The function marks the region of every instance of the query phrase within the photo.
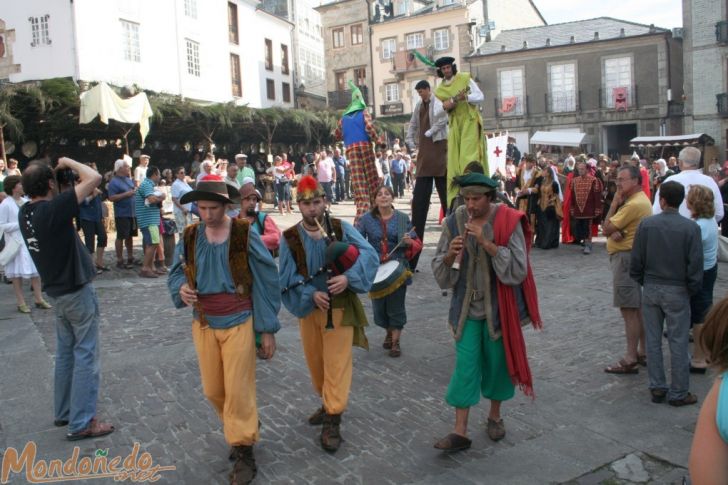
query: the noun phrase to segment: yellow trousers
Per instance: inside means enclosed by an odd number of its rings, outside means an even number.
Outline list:
[[[343,309],[333,309],[333,316],[334,330],[326,331],[325,327],[327,320],[327,312],[317,308],[308,315],[300,320],[300,330],[303,348],[314,389],[321,396],[324,408],[328,414],[340,414],[346,409],[352,380],[352,353],[353,327],[347,326],[341,326],[343,315]]]
[[[233,446],[254,444],[259,438],[255,372],[256,361],[254,329],[251,317],[244,323],[228,329],[213,329],[209,327],[201,329],[199,321],[194,321],[192,328],[193,339],[199,362],[203,392],[214,408],[223,423],[223,429],[226,442]]]

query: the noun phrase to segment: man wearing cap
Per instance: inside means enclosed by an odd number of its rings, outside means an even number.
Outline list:
[[[307,421],[312,425],[322,425],[321,444],[325,451],[335,452],[342,442],[339,430],[342,412],[346,409],[352,378],[352,345],[369,348],[362,328],[368,323],[357,293],[369,291],[378,267],[378,254],[351,224],[342,220],[330,217],[324,213],[325,205],[324,191],[312,176],[303,176],[297,187],[297,202],[302,215],[302,221],[285,231],[280,250],[280,284],[283,289],[282,299],[285,307],[299,319],[302,344],[314,388],[323,404]],[[329,258],[340,274],[330,277],[318,269],[326,267]],[[329,243],[323,236],[320,226],[335,237],[339,244]],[[341,247],[342,241],[346,250],[334,259],[333,250]],[[330,304],[333,329],[326,330]]]
[[[416,161],[416,183],[414,188],[412,200],[412,222],[420,242],[424,240],[425,227],[434,183],[437,190],[442,208],[447,210],[447,188],[446,184],[447,158],[447,115],[442,106],[442,102],[432,94],[430,85],[426,80],[422,80],[414,87],[421,98],[413,111],[406,138],[406,143],[411,147],[417,146],[418,150]],[[418,253],[410,262],[412,269],[416,269],[419,257]]]
[[[257,234],[246,219],[231,219],[225,213],[227,204],[233,203],[230,197],[234,189],[217,176],[209,175],[199,181],[195,190],[182,196],[181,204],[197,201],[201,222],[188,226],[175,251],[175,262],[168,280],[168,286],[175,307],[193,306],[192,335],[199,362],[203,391],[222,421],[225,439],[232,447],[231,458],[235,460],[230,483],[248,483],[257,475],[252,445],[260,439],[255,387],[255,331],[262,333],[262,349],[267,359],[275,353],[275,333],[281,328],[277,316],[280,306],[280,293],[275,262]]]
[[[483,125],[480,113],[475,103],[480,103],[484,101],[484,95],[468,73],[459,73],[455,64],[455,58],[445,56],[435,62],[437,73],[443,80],[435,90],[435,96],[443,103],[443,107],[449,114],[447,171],[448,193],[448,204],[451,205],[459,192],[451,185],[454,177],[462,175],[466,166],[473,161],[478,161],[483,164],[485,173],[489,173],[483,133]]]
[[[346,158],[349,163],[351,174],[351,188],[354,194],[356,209],[356,219],[368,211],[374,197],[380,179],[376,166],[376,160],[372,144],[378,137],[360,90],[353,82],[349,81],[349,85],[352,90],[352,101],[343,114],[335,131],[335,139],[344,141],[346,149]]]
[[[245,218],[249,223],[251,228],[260,236],[263,243],[268,250],[275,256],[278,254],[280,244],[281,232],[272,217],[269,217],[266,213],[257,211],[257,205],[262,199],[260,192],[255,189],[254,183],[252,178],[245,178],[239,191],[240,195],[240,218]]]
[[[536,288],[528,257],[531,244],[531,229],[525,214],[494,201],[497,182],[482,174],[470,173],[454,180],[464,203],[445,219],[432,267],[436,281],[442,289],[453,289],[448,319],[456,342],[456,364],[446,395],[446,402],[456,408],[454,432],[438,441],[434,447],[447,451],[457,451],[469,448],[472,442],[467,436],[469,409],[479,402],[481,394],[491,401],[487,427],[488,436],[496,442],[505,436],[505,428],[500,413],[501,403],[513,397],[516,385],[527,395],[533,396],[533,387],[521,327],[521,323],[530,321],[535,328],[541,327]]]
[[[107,186],[109,200],[113,203],[116,234],[115,248],[117,261],[116,266],[120,269],[131,269],[135,262],[133,256],[133,237],[137,237],[137,228],[134,210],[134,196],[137,189],[135,183],[131,178],[131,164],[123,159],[117,159],[114,165],[114,176]],[[125,244],[127,252],[127,262],[123,261],[123,248]]]
[[[255,180],[255,173],[253,169],[247,165],[247,155],[240,153],[235,156],[235,164],[238,166],[237,179],[238,184],[242,187],[244,178],[248,177]]]

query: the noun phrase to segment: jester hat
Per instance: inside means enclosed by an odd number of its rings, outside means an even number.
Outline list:
[[[299,181],[296,187],[297,192],[296,195],[296,201],[299,202],[303,200],[311,200],[318,197],[324,197],[325,193],[322,187],[315,178],[309,175],[304,175]]]
[[[352,113],[363,110],[367,107],[362,94],[360,88],[355,85],[350,79],[348,84],[352,92],[352,100],[350,104],[346,109],[343,114],[345,116]]]

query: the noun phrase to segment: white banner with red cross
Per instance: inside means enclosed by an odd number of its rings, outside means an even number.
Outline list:
[[[493,133],[486,138],[487,142],[488,160],[491,171],[491,176],[499,171],[501,175],[505,175],[506,155],[508,140],[508,132],[503,133]]]

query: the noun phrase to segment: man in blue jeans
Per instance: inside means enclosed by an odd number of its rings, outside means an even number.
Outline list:
[[[60,158],[55,171],[44,162],[33,161],[24,172],[22,184],[31,200],[20,209],[19,218],[21,232],[43,282],[43,289],[52,299],[56,313],[56,332],[57,340],[54,391],[55,426],[68,426],[67,439],[71,441],[108,435],[116,429],[110,424],[96,420],[96,410],[100,374],[98,341],[99,323],[99,306],[92,280],[95,275],[94,264],[74,228],[74,218],[79,215],[79,204],[91,194],[101,181],[101,175],[90,167],[67,158]]]
[[[659,194],[660,214],[643,219],[636,232],[630,260],[630,277],[643,286],[642,302],[646,347],[647,365],[652,402],[658,403],[666,401],[673,406],[683,406],[697,403],[697,397],[689,392],[689,368],[688,337],[690,325],[690,295],[697,293],[702,287],[703,267],[702,239],[699,226],[692,220],[682,217],[678,211],[685,195],[684,186],[678,182],[668,181],[661,185]],[[665,323],[671,359],[671,383],[668,391],[663,364],[662,346],[663,322]]]
[[[400,152],[397,152],[391,164],[391,173],[393,182],[395,197],[403,197],[404,195],[406,168],[406,163]]]

